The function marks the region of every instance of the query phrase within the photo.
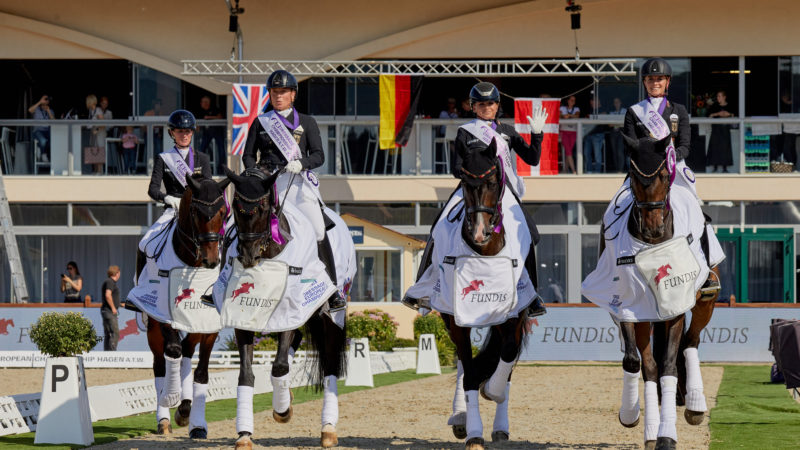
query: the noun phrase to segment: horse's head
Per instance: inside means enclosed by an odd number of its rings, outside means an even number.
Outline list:
[[[279,172],[268,175],[256,168],[247,169],[240,176],[225,168],[226,176],[234,183],[235,191],[232,205],[238,231],[238,258],[244,268],[249,268],[255,266],[260,258],[265,257],[272,237],[271,223],[278,203],[276,196],[274,183],[278,176]]]
[[[671,211],[669,203],[670,175],[668,168],[667,148],[670,142],[670,135],[661,140],[646,138],[638,140],[629,138],[623,134],[626,146],[631,154],[631,168],[629,174],[633,200],[632,217],[636,224],[637,237],[649,243],[658,243],[670,238],[672,233],[671,226]]]
[[[178,251],[179,257],[186,249],[194,253],[187,258],[183,258],[185,263],[189,258],[193,261],[190,265],[197,267],[201,265],[206,268],[215,268],[219,263],[219,243],[221,236],[219,232],[223,226],[226,214],[226,207],[223,192],[230,182],[226,179],[219,182],[207,179],[196,179],[187,174],[186,178],[188,187],[183,195],[179,212],[178,229],[183,240],[184,244]]]
[[[492,234],[500,229],[502,216],[500,204],[504,180],[501,163],[497,155],[496,143],[494,139],[487,148],[479,151],[467,152],[461,156],[463,161],[460,176],[466,211],[464,235],[466,241],[478,246],[486,245]]]

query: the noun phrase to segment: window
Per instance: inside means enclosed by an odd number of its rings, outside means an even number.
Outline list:
[[[349,213],[361,218],[383,226],[400,225],[415,225],[415,211],[414,204],[410,203],[342,203],[340,206],[340,214]]]
[[[358,268],[350,293],[350,300],[354,302],[399,302],[403,294],[401,283],[401,250],[356,250]]]
[[[567,260],[566,256],[567,246],[567,235],[563,234],[544,234],[536,247],[537,255],[539,294],[546,302],[566,302],[567,282]]]
[[[147,204],[121,204],[117,205],[105,204],[72,204],[72,224],[78,226],[115,226],[134,225],[147,226]]]
[[[577,208],[577,203],[524,203],[523,207],[526,211],[534,220],[537,225],[568,225],[577,223],[577,216],[576,212]]]
[[[29,226],[34,225],[57,226],[67,226],[67,204],[47,204],[11,203],[10,207],[12,222],[15,226]]]

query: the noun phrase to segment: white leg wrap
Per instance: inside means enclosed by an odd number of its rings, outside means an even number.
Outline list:
[[[273,410],[280,414],[287,412],[291,404],[290,389],[290,374],[279,377],[270,376],[273,388],[272,404]]]
[[[663,436],[671,438],[677,441],[676,416],[676,407],[677,377],[671,376],[664,376],[660,378],[661,390],[661,419],[658,432],[659,437]]]
[[[466,400],[463,385],[464,372],[462,362],[457,359],[457,371],[456,386],[452,406],[452,414],[447,423],[449,425],[466,425],[466,409],[467,411]]]
[[[254,388],[250,386],[237,386],[237,403],[236,426],[237,433],[246,432],[253,434],[254,430],[253,407],[253,398]]]
[[[192,400],[193,396],[193,384],[192,369],[191,358],[183,357],[181,361],[180,372],[181,382],[182,400]]]
[[[467,415],[466,427],[467,431],[467,440],[478,437],[482,439],[483,433],[483,426],[480,415],[479,406],[479,394],[477,390],[473,390],[469,391],[466,391]]]
[[[337,377],[333,375],[325,376],[324,383],[323,405],[322,409],[321,421],[323,428],[327,423],[335,427],[337,426],[339,416],[338,405],[338,396]]]
[[[165,355],[166,367],[166,371],[164,393],[159,400],[159,404],[169,408],[177,406],[180,402],[181,398],[181,381],[180,372],[181,358],[171,358]]]
[[[189,419],[189,429],[190,431],[196,428],[200,428],[208,430],[208,427],[205,418],[205,407],[208,384],[193,383],[193,393],[192,406]]]
[[[170,419],[170,413],[169,408],[160,406],[160,399],[163,395],[165,381],[165,377],[155,377],[155,384],[156,394],[157,398],[156,415],[157,422],[163,419]]]
[[[704,393],[702,375],[701,375],[698,349],[689,347],[684,350],[685,363],[686,369],[686,390],[685,405],[688,410],[698,412],[703,412],[707,411],[707,407]]]
[[[644,438],[645,441],[654,441],[657,439],[660,420],[658,394],[658,390],[656,382],[650,381],[646,381],[644,390],[645,400],[645,415]]]
[[[493,425],[493,431],[502,431],[509,433],[508,405],[509,401],[509,393],[511,385],[511,382],[507,382],[505,393],[505,401],[497,404],[496,409]]]
[[[501,358],[496,369],[484,387],[484,393],[490,398],[496,402],[501,403],[505,401],[505,395],[507,383],[515,362],[505,362]]]
[[[639,416],[640,412],[639,397],[638,399],[639,389],[639,380],[640,372],[632,373],[623,370],[623,379],[622,400],[619,415],[621,421],[625,424],[633,424]]]

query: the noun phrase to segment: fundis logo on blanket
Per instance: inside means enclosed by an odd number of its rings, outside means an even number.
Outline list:
[[[655,277],[655,284],[657,284],[665,277],[669,275],[669,269],[673,269],[672,268],[670,264],[666,264],[659,267],[657,273]]]
[[[661,289],[665,290],[694,282],[698,276],[698,271],[694,270],[679,275],[671,276],[670,270],[673,269],[669,263],[658,268],[658,272],[655,278],[655,282],[659,287]]]
[[[232,300],[233,301],[235,301],[238,296],[242,294],[246,294],[251,292],[251,291],[254,286],[254,284],[249,282],[245,282],[239,287],[233,291]]]
[[[462,300],[471,303],[501,303],[508,300],[508,293],[504,292],[482,292],[480,288],[484,286],[484,280],[472,280],[469,285],[462,289]],[[469,297],[466,296],[470,293]]]
[[[240,286],[233,290],[231,302],[237,302],[237,298],[239,306],[244,306],[262,308],[271,308],[273,303],[278,299],[272,299],[245,295],[251,293],[255,287],[254,283],[250,282],[243,282]]]
[[[194,292],[194,289],[183,289],[180,294],[175,297],[175,305],[178,305],[182,301],[190,298]]]
[[[480,287],[484,286],[484,282],[481,280],[472,280],[469,284],[469,285],[462,289],[462,301],[466,296],[466,295],[472,292],[478,292],[480,291]]]

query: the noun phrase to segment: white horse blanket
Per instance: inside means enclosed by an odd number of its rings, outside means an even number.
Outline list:
[[[472,327],[489,326],[504,322],[512,317],[516,317],[536,298],[536,291],[524,267],[525,259],[530,249],[531,239],[521,207],[509,189],[505,189],[502,201],[502,210],[506,244],[498,256],[492,257],[479,257],[463,240],[460,232],[465,213],[456,214],[463,204],[460,188],[453,195],[443,211],[441,219],[434,227],[432,234],[434,245],[431,264],[416,283],[407,290],[406,296],[419,299],[428,297],[432,308],[440,312],[455,315],[458,325]]]
[[[632,209],[632,195],[628,188],[619,192],[606,210],[603,220],[605,228],[603,238],[606,246],[598,261],[596,269],[586,277],[582,284],[582,295],[597,305],[607,310],[618,321],[633,322],[665,320],[659,309],[650,279],[645,279],[635,262],[637,254],[648,249],[653,249],[658,246],[649,245],[632,237],[627,227]],[[710,269],[701,245],[701,239],[704,229],[704,217],[693,193],[685,187],[672,184],[669,201],[673,216],[674,236],[686,239],[700,272],[691,276],[695,292],[703,285]],[[658,282],[675,285],[684,281],[679,271],[665,265],[656,276]],[[719,264],[725,257],[721,254],[711,252],[711,267]],[[709,232],[709,247],[713,249],[712,240],[719,247],[715,234]],[[694,296],[686,302],[689,310],[694,304]]]

